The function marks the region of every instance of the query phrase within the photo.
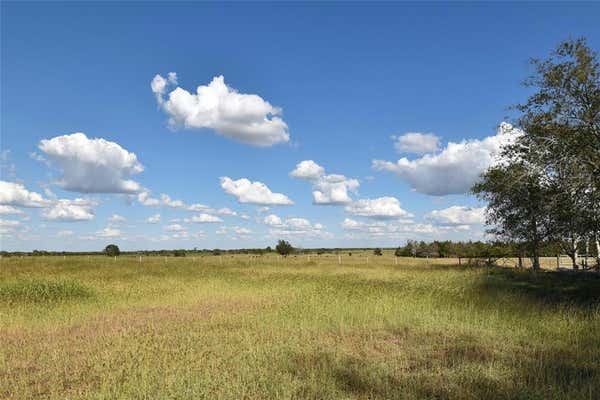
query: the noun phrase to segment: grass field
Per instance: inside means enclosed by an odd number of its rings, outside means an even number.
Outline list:
[[[338,264],[337,255],[287,258],[236,256],[183,258],[137,257],[49,257],[7,258],[0,261],[0,398],[105,399],[125,398],[130,399],[345,399],[390,398],[413,399],[600,399],[600,279],[593,276],[582,277],[495,268],[447,266],[448,260],[419,260],[378,257],[354,254]]]

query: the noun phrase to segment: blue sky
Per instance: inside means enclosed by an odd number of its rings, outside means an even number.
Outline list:
[[[519,132],[505,125],[497,135],[498,124],[515,118],[507,107],[525,99],[528,92],[519,83],[532,72],[528,62],[531,57],[545,57],[559,41],[584,35],[592,47],[600,50],[600,5],[596,4],[210,4],[2,4],[1,73],[1,146],[2,152],[1,249],[97,250],[114,241],[123,249],[162,248],[234,248],[272,245],[281,237],[299,246],[395,246],[409,239],[483,238],[483,205],[464,193],[474,176],[489,166],[501,145]]]

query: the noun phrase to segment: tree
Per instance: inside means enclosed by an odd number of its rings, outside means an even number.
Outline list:
[[[480,199],[487,201],[486,218],[487,224],[493,227],[487,231],[500,237],[516,240],[523,242],[531,257],[534,271],[539,269],[540,245],[548,236],[547,226],[548,212],[546,198],[547,193],[542,184],[540,176],[520,159],[498,165],[487,170],[479,182],[475,184],[472,190]],[[510,150],[504,150],[504,156],[511,156]]]
[[[373,252],[374,255],[377,256],[382,256],[382,252],[381,248],[375,248]]]
[[[114,244],[110,244],[105,247],[104,252],[107,256],[112,256],[110,257],[119,256],[120,254],[120,250],[118,246]]]
[[[525,103],[515,107],[522,113],[516,124],[522,133],[513,142],[502,149],[500,162],[488,170],[473,188],[473,192],[489,203],[487,210],[487,222],[496,226],[491,231],[500,236],[522,242],[523,247],[532,256],[534,269],[540,268],[538,258],[542,242],[560,241],[565,252],[570,255],[576,268],[579,243],[595,239],[596,247],[600,249],[600,65],[596,53],[588,47],[584,39],[562,42],[546,60],[532,60],[536,73],[524,83],[535,90]]]
[[[293,246],[287,241],[283,240],[279,240],[275,248],[278,254],[283,255],[281,256],[286,256],[292,253],[294,250]]]
[[[546,60],[532,60],[536,73],[524,83],[537,90],[525,102],[516,108],[523,113],[518,122],[524,134],[519,140],[520,149],[531,149],[534,156],[533,161],[554,189],[550,216],[555,239],[564,241],[567,252],[576,264],[578,241],[595,241],[597,253],[600,253],[600,62],[596,53],[589,48],[583,39],[562,42]],[[600,255],[596,262],[600,265]]]
[[[408,256],[412,255],[410,253],[410,249],[407,249],[407,247],[398,247],[397,249],[396,247],[394,254],[397,257]]]

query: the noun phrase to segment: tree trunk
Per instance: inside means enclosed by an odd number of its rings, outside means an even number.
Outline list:
[[[585,255],[583,264],[583,268],[587,270],[588,268],[588,264],[589,246],[589,238],[586,237],[585,246]]]
[[[597,232],[595,241],[596,247],[596,269],[600,269],[600,240],[599,236],[600,236]]]
[[[578,240],[576,236],[572,235],[570,239],[569,245],[568,254],[572,261],[572,266],[574,270],[577,270],[578,268],[577,260],[578,256],[578,252],[577,245]]]
[[[532,267],[534,271],[538,271],[540,269],[540,265],[539,256],[537,253],[532,256]]]

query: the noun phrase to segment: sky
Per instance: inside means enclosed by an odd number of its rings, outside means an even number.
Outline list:
[[[299,247],[366,247],[403,245],[407,240],[485,240],[484,205],[467,192],[478,176],[496,161],[500,148],[519,134],[511,106],[524,101],[531,90],[521,84],[533,72],[528,60],[547,56],[560,41],[584,36],[592,48],[600,50],[600,3],[456,4],[398,3],[212,4],[190,3],[1,3],[0,138],[0,249],[5,250],[100,250],[111,242],[126,250],[186,248],[232,248],[272,246],[281,238]]]

